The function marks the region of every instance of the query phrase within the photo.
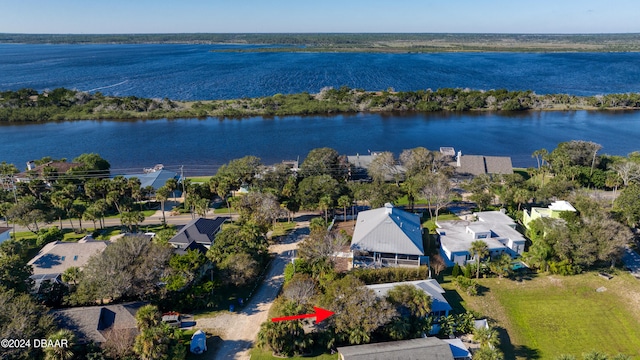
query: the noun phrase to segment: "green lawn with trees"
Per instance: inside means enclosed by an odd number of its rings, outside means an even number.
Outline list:
[[[545,275],[533,275],[519,281],[495,278],[478,279],[478,284],[486,289],[481,296],[471,296],[463,292],[455,292],[461,299],[461,306],[488,316],[499,329],[502,341],[501,349],[507,358],[528,359],[552,359],[564,354],[579,356],[593,350],[614,355],[621,353],[635,357],[640,356],[640,336],[638,336],[637,325],[640,321],[640,306],[637,301],[640,296],[640,282],[627,273],[620,271],[609,281],[592,272],[571,276]],[[452,282],[444,282],[443,287],[448,290],[447,296],[451,297],[455,288]],[[607,289],[601,292],[595,291],[602,287]]]
[[[253,155],[231,160],[205,182],[168,182],[155,194],[136,179],[108,176],[108,162],[95,154],[84,154],[73,160],[85,165],[58,175],[53,167],[31,175],[31,181],[0,188],[0,216],[29,229],[32,235],[0,243],[0,286],[6,294],[0,312],[16,310],[5,302],[12,298],[41,315],[50,307],[87,305],[102,301],[146,300],[163,310],[203,312],[222,310],[248,296],[270,260],[268,234],[282,234],[293,226],[291,220],[300,209],[323,214],[311,220],[310,236],[299,244],[299,260],[286,266],[284,291],[272,306],[272,315],[283,316],[307,312],[317,304],[337,313],[326,323],[326,331],[306,334],[302,322],[264,323],[257,343],[279,355],[329,352],[337,346],[413,338],[430,326],[432,318],[422,316],[431,304],[405,288],[380,298],[361,286],[374,283],[425,279],[428,269],[355,270],[347,274],[337,271],[335,253],[350,242],[347,232],[326,230],[333,216],[344,212],[354,203],[375,208],[402,198],[411,211],[422,210],[425,227],[432,231],[434,220],[455,218],[445,208],[459,200],[474,201],[478,210],[502,208],[517,221],[526,207],[548,205],[552,200],[567,199],[578,211],[562,215],[562,219],[533,220],[527,234],[532,243],[523,257],[537,275],[525,277],[514,274],[510,257],[482,260],[451,269],[453,277],[447,285],[455,310],[453,315],[437,319],[442,323],[440,336],[472,333],[469,325],[475,314],[464,310],[475,310],[496,320],[502,328],[501,348],[508,356],[527,358],[561,354],[550,343],[555,337],[566,337],[568,352],[591,351],[585,346],[596,340],[589,328],[603,329],[614,335],[616,347],[601,348],[609,354],[639,347],[631,327],[638,318],[638,309],[623,306],[637,304],[637,283],[615,268],[626,245],[633,243],[633,231],[640,223],[640,154],[634,152],[625,157],[598,154],[602,146],[588,141],[567,141],[550,150],[540,149],[532,154],[537,166],[511,174],[478,177],[454,183],[450,157],[422,147],[404,150],[397,159],[391,152],[375,158],[368,175],[370,182],[352,182],[350,164],[334,148],[312,149],[296,173],[283,164],[268,167]],[[167,242],[176,229],[159,223],[153,242],[141,237],[123,238],[89,261],[84,268],[65,272],[66,285],[50,284],[37,294],[27,294],[31,287],[29,258],[49,241],[68,239],[87,231],[89,223],[103,238],[120,230],[139,231],[145,204],[154,198],[163,205],[178,185],[185,190],[182,211],[206,217],[213,201],[222,202],[238,216],[234,222],[225,225],[206,254],[195,251],[176,256]],[[152,343],[156,335],[170,343],[178,337],[151,325],[142,344]],[[0,182],[11,185],[17,168],[10,164],[0,163]],[[31,332],[44,335],[55,334],[58,330],[19,316],[34,327]],[[432,272],[437,276],[445,272],[443,259],[431,253]],[[120,228],[105,228],[103,218],[115,215],[122,219]],[[326,90],[328,98],[355,95],[350,89]],[[618,195],[617,199],[591,196],[585,187]],[[605,268],[617,276],[608,282],[592,274]],[[1,331],[11,331],[19,321],[0,325]],[[433,238],[426,236],[429,252],[435,250]],[[484,254],[486,249],[478,244],[473,253]],[[479,354],[493,356],[488,345]],[[240,186],[249,190],[231,196]],[[52,160],[46,157],[37,162],[45,164]],[[468,92],[443,92],[454,96]],[[487,344],[493,335],[483,334]],[[388,93],[383,96],[397,97],[399,93]],[[608,290],[595,292],[600,285]],[[464,190],[464,200],[457,186]]]

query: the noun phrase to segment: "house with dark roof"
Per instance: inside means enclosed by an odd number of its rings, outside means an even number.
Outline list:
[[[33,269],[33,274],[31,277],[35,283],[35,288],[38,289],[41,283],[46,280],[61,282],[60,275],[66,270],[71,267],[84,267],[92,256],[102,253],[110,243],[106,241],[94,241],[91,237],[86,237],[77,242],[69,242],[57,241],[51,242],[44,246],[28,263]]]
[[[474,213],[478,221],[457,220],[437,221],[436,225],[440,243],[440,252],[447,266],[452,266],[456,263],[462,266],[473,260],[470,249],[474,241],[480,240],[486,243],[491,257],[497,257],[503,254],[507,254],[514,258],[519,256],[524,252],[526,239],[521,233],[516,230],[516,223],[507,215],[499,211],[486,211]]]
[[[434,323],[431,334],[435,334],[439,332],[440,328],[438,324],[438,319],[442,316],[448,316],[452,308],[443,295],[445,291],[435,279],[427,279],[423,280],[401,282],[366,285],[366,287],[374,291],[377,297],[385,297],[390,290],[399,285],[411,285],[415,287],[419,290],[427,294],[432,300],[430,315],[434,321]]]
[[[82,307],[78,307],[55,310],[51,312],[54,318],[60,327],[73,331],[77,338],[79,344],[85,344],[92,342],[99,344],[103,343],[108,340],[111,332],[124,332],[126,336],[136,337],[138,331],[136,325],[135,315],[140,307],[146,304],[142,302],[135,302],[126,304]],[[117,338],[122,339],[122,334]]]
[[[424,256],[424,249],[422,236],[423,232],[419,216],[394,207],[388,202],[384,207],[360,212],[358,214],[350,248],[353,254],[353,267],[364,266],[382,267],[387,266],[419,266]]]
[[[458,151],[455,162],[451,164],[454,168],[457,174],[463,176],[476,176],[484,174],[492,175],[499,174],[513,174],[513,169],[512,162],[510,157],[496,156],[470,155],[462,155],[461,151]]]
[[[44,164],[36,165],[34,161],[29,161],[27,164],[27,170],[14,175],[15,182],[29,182],[33,179],[43,179],[47,176],[61,175],[66,173],[71,169],[79,167],[83,165],[82,163],[71,163],[64,161],[50,161]]]
[[[449,344],[444,341],[434,337],[423,338],[407,340],[358,345],[342,347],[337,348],[341,360],[454,360],[452,350]]]
[[[169,243],[177,249],[186,251],[190,246],[195,249],[200,245],[207,249],[213,244],[216,234],[221,230],[222,226],[229,218],[227,217],[216,217],[212,219],[202,218],[194,219],[182,227],[176,235],[168,241]]]

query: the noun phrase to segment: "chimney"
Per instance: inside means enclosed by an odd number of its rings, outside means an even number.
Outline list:
[[[461,165],[461,158],[462,154],[460,149],[457,154],[456,165],[458,167],[462,166]]]
[[[33,161],[29,161],[25,164],[27,164],[27,170],[33,170],[35,167],[35,161],[31,160]]]
[[[385,206],[385,214],[392,214],[393,209],[393,205],[390,203],[385,203],[384,208]]]

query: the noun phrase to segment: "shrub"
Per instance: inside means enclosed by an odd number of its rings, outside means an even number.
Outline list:
[[[452,272],[452,276],[455,278],[459,276],[461,271],[461,269],[458,263],[456,263],[453,267]]]
[[[558,262],[549,262],[549,270],[552,274],[565,275],[563,276],[579,274],[582,270],[580,266],[572,264],[567,260],[565,260]]]
[[[371,269],[355,269],[351,274],[368,285],[373,284],[396,282],[410,281],[426,279],[428,276],[428,267],[424,266],[418,268],[393,268]]]
[[[472,268],[473,267],[475,267],[474,264],[467,264],[466,266],[462,267],[462,272],[465,278],[471,278],[474,272]]]
[[[467,278],[463,276],[457,276],[453,281],[456,286],[461,290],[466,292],[468,294],[474,296],[478,294],[478,285],[476,281],[472,279]]]

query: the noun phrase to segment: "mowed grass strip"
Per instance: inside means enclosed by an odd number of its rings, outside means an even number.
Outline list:
[[[480,284],[488,288],[488,292],[483,296],[472,298],[464,295],[466,306],[495,318],[497,325],[506,329],[511,343],[501,346],[508,358],[525,358],[533,355],[541,359],[552,359],[561,354],[571,354],[579,357],[586,352],[594,350],[614,355],[620,352],[640,359],[640,282],[625,272],[620,272],[611,280],[607,280],[591,272],[579,275],[566,277],[541,275],[521,282],[503,279],[481,279]],[[601,287],[607,288],[600,293],[595,290]]]

